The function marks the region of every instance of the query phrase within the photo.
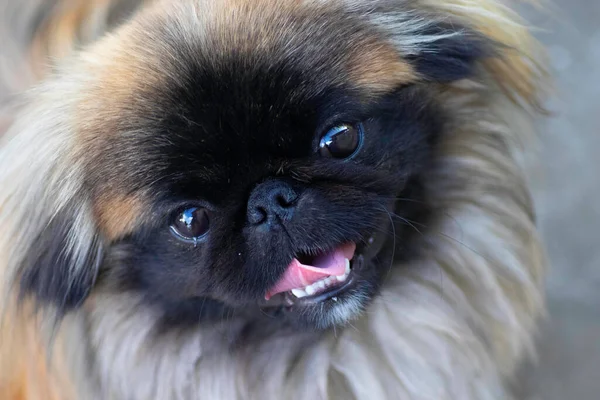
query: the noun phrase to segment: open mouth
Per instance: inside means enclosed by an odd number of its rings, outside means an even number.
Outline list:
[[[272,287],[268,290],[265,296],[266,301],[279,294],[283,294],[287,297],[295,300],[300,299],[304,301],[322,301],[341,293],[352,284],[352,261],[355,255],[356,245],[352,243],[346,243],[330,251],[312,256],[303,254],[297,255],[288,266],[282,278]]]

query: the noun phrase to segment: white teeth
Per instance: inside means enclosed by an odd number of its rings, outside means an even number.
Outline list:
[[[342,275],[334,276],[330,276],[303,288],[298,288],[290,290],[294,296],[298,298],[302,298],[307,296],[311,296],[317,293],[322,291],[327,288],[332,286],[338,282],[345,282],[350,272],[350,260],[345,258],[345,271]]]
[[[308,294],[304,291],[306,290],[300,289],[292,289],[291,291],[294,296],[298,298],[306,297]]]
[[[350,261],[349,259],[345,259],[345,273],[342,275],[336,276],[337,281],[342,282],[346,280],[350,272]]]

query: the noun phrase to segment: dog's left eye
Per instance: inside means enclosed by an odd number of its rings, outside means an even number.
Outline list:
[[[362,124],[342,124],[334,127],[327,131],[322,137],[319,144],[319,151],[322,156],[337,158],[348,158],[355,154],[359,148],[362,140],[363,130]]]
[[[195,241],[206,235],[209,229],[209,223],[208,210],[201,207],[192,207],[183,210],[177,215],[175,217],[171,225],[171,229],[179,239]]]

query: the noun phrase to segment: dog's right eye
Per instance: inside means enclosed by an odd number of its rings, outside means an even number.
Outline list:
[[[176,215],[171,225],[171,231],[179,238],[188,241],[195,241],[206,235],[209,229],[209,217],[207,208],[197,207],[191,207],[185,209]]]

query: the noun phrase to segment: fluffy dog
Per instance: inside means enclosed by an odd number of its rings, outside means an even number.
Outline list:
[[[520,159],[527,151],[543,76],[536,44],[514,13],[497,0],[204,0],[106,1],[60,0],[35,6],[26,59],[37,85],[23,97],[0,141],[0,277],[3,282],[0,379],[2,399],[508,399],[508,384],[516,366],[530,348],[536,320],[543,309],[542,278],[544,260],[535,229],[533,211]]]

